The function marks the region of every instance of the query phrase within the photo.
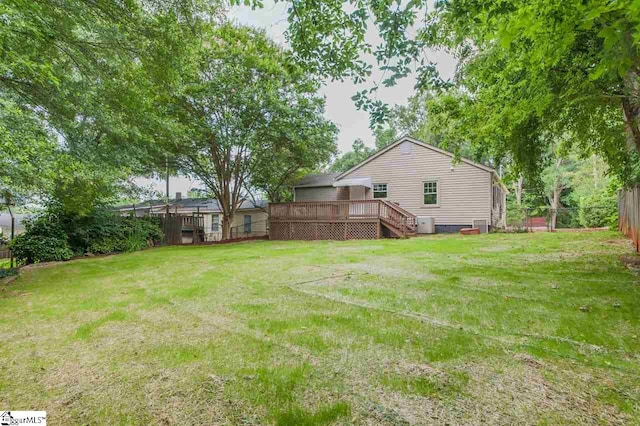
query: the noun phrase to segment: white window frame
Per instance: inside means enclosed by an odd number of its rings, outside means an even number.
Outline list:
[[[440,184],[440,180],[436,178],[431,178],[427,179],[423,179],[421,187],[422,188],[421,195],[421,202],[423,208],[435,208],[440,207],[440,195],[441,189]],[[424,204],[425,186],[426,183],[436,183],[436,204]]]
[[[374,183],[373,182],[371,192],[372,190],[372,198],[375,199],[387,199],[389,194],[389,185],[386,183]],[[385,197],[377,197],[375,196],[375,192],[384,192],[382,191],[376,191],[375,189],[376,185],[385,185]]]
[[[221,220],[220,214],[212,214],[211,217],[211,232],[221,232]],[[214,230],[214,226],[215,224],[215,228]]]

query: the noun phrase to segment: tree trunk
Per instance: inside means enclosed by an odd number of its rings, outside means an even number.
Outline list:
[[[624,80],[625,92],[622,101],[622,107],[627,138],[627,142],[629,149],[634,149],[640,153],[640,85],[638,73],[630,70]]]
[[[233,218],[232,216],[223,213],[222,218],[222,240],[226,240],[231,238],[231,226]]]
[[[552,197],[549,198],[550,204],[551,210],[550,208],[550,213],[549,226],[550,230],[555,230],[557,222],[557,215],[558,209],[560,205],[560,199],[562,188],[559,181],[557,179],[554,186],[553,191]]]
[[[516,182],[514,182],[514,186],[516,198],[517,207],[519,208],[523,207],[522,206],[523,184],[524,178],[521,174]]]

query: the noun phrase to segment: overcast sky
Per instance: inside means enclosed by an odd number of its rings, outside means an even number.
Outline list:
[[[381,74],[374,71],[370,82],[360,87],[349,81],[326,81],[320,91],[326,97],[326,118],[334,122],[340,130],[337,141],[340,152],[347,152],[356,138],[360,138],[369,146],[374,147],[374,139],[369,124],[369,117],[367,113],[356,108],[351,98],[357,91],[371,86],[373,82],[379,81]],[[238,23],[264,29],[269,37],[281,45],[286,46],[285,32],[287,28],[287,4],[283,2],[275,3],[271,0],[265,0],[263,8],[254,10],[245,6],[237,6],[230,9],[228,17]],[[380,87],[377,95],[379,99],[391,105],[396,104],[405,104],[407,100],[414,92],[413,87],[416,81],[412,76],[401,81],[395,86],[388,88]],[[439,70],[443,77],[447,78],[452,76],[455,68],[455,59],[443,52],[427,52],[428,59],[436,63]],[[172,195],[177,191],[186,194],[189,189],[201,187],[200,183],[191,181],[183,177],[171,177],[170,182],[170,191]],[[141,179],[137,181],[142,185],[152,185],[155,190],[164,192],[164,181],[151,181],[147,179]],[[369,42],[376,45],[377,37],[371,24],[372,29],[367,36]]]

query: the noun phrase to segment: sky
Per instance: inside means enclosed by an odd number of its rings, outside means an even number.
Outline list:
[[[374,147],[375,143],[372,131],[369,127],[369,114],[357,109],[351,98],[357,91],[371,86],[373,82],[380,81],[381,73],[374,70],[370,82],[364,85],[359,86],[350,81],[325,81],[320,90],[326,101],[325,116],[339,127],[339,133],[337,141],[339,151],[343,153],[350,150],[351,145],[356,138],[362,139],[367,146]],[[285,32],[288,25],[286,12],[287,6],[286,2],[275,3],[271,0],[265,0],[263,8],[253,10],[247,6],[236,6],[229,9],[228,17],[236,23],[264,29],[269,37],[282,46],[287,47]],[[387,88],[381,86],[378,91],[377,98],[391,105],[398,104],[405,104],[414,91],[415,78],[411,76],[398,82],[395,86]],[[444,52],[428,51],[427,56],[430,61],[435,62],[438,69],[444,78],[452,77],[455,70],[455,59]],[[185,195],[191,188],[201,188],[202,184],[184,177],[174,177],[170,178],[170,193],[181,192]],[[165,192],[165,185],[164,180],[137,179],[137,184],[145,186],[152,186],[154,190]],[[374,27],[370,25],[371,30],[367,35],[367,41],[375,45],[378,39]]]

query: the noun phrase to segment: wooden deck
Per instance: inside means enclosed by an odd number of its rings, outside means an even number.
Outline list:
[[[332,201],[277,203],[269,205],[270,229],[270,238],[274,240],[336,240],[359,239],[376,239],[386,236],[405,238],[416,234],[416,216],[390,202],[382,200],[350,200],[348,201]]]

